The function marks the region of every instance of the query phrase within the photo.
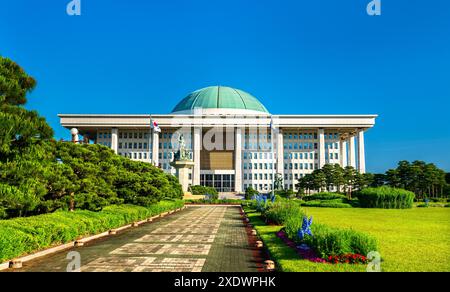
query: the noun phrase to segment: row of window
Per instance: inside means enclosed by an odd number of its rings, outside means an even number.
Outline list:
[[[119,130],[119,139],[149,139],[149,133],[147,132],[120,132]]]
[[[285,140],[307,140],[318,139],[318,134],[316,133],[285,133],[284,132],[283,137]],[[339,134],[337,133],[325,133],[324,136],[325,139],[337,139],[339,138]]]
[[[273,153],[271,152],[244,152],[243,157],[245,159],[272,159],[273,157]]]
[[[243,179],[246,180],[271,180],[273,179],[273,175],[271,174],[263,173],[265,174],[259,173],[260,174],[254,173],[244,173],[243,175]]]
[[[120,149],[144,149],[149,150],[148,143],[141,143],[133,142],[135,143],[130,142],[126,143],[119,142],[118,147]]]
[[[246,161],[243,165],[243,169],[256,169],[254,170],[261,169],[275,169],[275,163],[246,163]]]
[[[299,170],[297,169],[303,170],[303,169],[307,170],[311,170],[318,169],[318,164],[308,163],[286,163],[284,165],[284,169],[286,170],[288,169],[293,170],[291,169]]]
[[[144,152],[135,152],[131,153],[125,152],[123,153],[119,152],[119,155],[130,158],[131,159],[147,160],[148,158],[148,153]]]

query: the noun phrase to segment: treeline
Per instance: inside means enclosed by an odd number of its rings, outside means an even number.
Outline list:
[[[418,198],[435,198],[447,196],[450,194],[448,175],[446,172],[440,169],[434,164],[421,161],[407,162],[409,161],[399,161],[397,168],[388,170],[385,174],[378,174],[374,175],[374,180],[372,184],[374,186],[378,186],[387,185],[392,187],[401,188],[414,192]]]
[[[53,130],[37,112],[28,110],[23,107],[26,103],[26,94],[34,88],[36,82],[24,72],[22,68],[12,61],[0,56],[0,219],[33,215],[52,212],[58,209],[76,209],[99,210],[108,205],[126,203],[144,206],[148,206],[157,202],[164,198],[182,198],[182,190],[176,178],[147,163],[133,161],[117,155],[109,148],[99,145],[79,145],[53,141]]]
[[[338,164],[326,164],[323,168],[314,170],[311,174],[308,174],[299,179],[298,183],[296,186],[300,194],[311,194],[311,191],[321,192],[326,191],[335,191],[347,193],[348,197],[351,198],[353,190],[362,189],[370,185],[373,181],[373,175],[368,173],[364,174],[359,173],[354,167],[348,166],[343,168]]]
[[[433,164],[420,161],[415,161],[411,163],[407,161],[400,161],[397,168],[388,170],[385,174],[376,174],[368,173],[362,174],[350,166],[343,168],[338,164],[327,164],[321,169],[316,170],[300,178],[296,186],[299,190],[299,194],[310,194],[312,190],[318,192],[327,191],[335,191],[347,193],[350,199],[354,190],[361,190],[367,187],[374,187],[387,186],[404,189],[415,193],[417,199],[445,197],[450,195],[450,176]]]

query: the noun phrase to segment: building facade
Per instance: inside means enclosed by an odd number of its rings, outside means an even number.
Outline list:
[[[186,146],[190,149],[194,165],[189,174],[189,180],[192,185],[201,185],[212,186],[221,192],[243,192],[249,185],[261,192],[270,191],[276,174],[284,178],[285,189],[294,189],[298,179],[327,164],[339,164],[344,167],[352,166],[361,173],[365,173],[365,164],[364,133],[375,125],[376,115],[273,115],[253,96],[243,91],[229,87],[215,86],[195,91],[179,102],[170,114],[129,115],[79,114],[59,114],[61,125],[83,136],[84,140],[104,145],[111,148],[118,154],[130,159],[151,163],[168,173],[175,174],[175,169],[170,165],[178,148],[179,137],[183,136]],[[151,126],[156,121],[160,129]]]

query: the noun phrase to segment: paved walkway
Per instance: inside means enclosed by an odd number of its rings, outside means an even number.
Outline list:
[[[257,271],[257,267],[252,250],[249,245],[248,238],[238,207],[208,206],[200,207],[190,207],[182,211],[158,220],[107,238],[95,241],[84,246],[45,257],[31,262],[25,263],[23,268],[16,271],[65,271],[69,262],[66,258],[69,251],[78,251],[81,256],[81,271],[140,271],[151,272],[162,271],[185,272],[246,272]]]

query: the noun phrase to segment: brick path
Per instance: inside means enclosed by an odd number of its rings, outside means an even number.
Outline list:
[[[98,240],[83,246],[49,256],[24,264],[24,268],[16,271],[65,271],[69,260],[65,259],[69,251],[78,251],[81,256],[81,271],[156,271],[191,272],[245,272],[257,271],[257,265],[253,256],[253,252],[248,243],[248,238],[238,207],[208,206],[201,207],[190,207],[180,212],[151,223],[134,228],[117,235]]]

